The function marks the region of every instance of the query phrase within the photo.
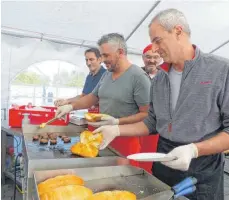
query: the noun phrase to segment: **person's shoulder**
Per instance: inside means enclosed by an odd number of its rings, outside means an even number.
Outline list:
[[[152,86],[157,84],[161,84],[165,79],[164,80],[165,72],[161,71],[164,69],[162,69],[158,71],[156,75],[152,80],[151,78],[151,84]]]
[[[201,60],[205,62],[207,64],[206,67],[218,68],[217,69],[217,70],[224,69],[228,70],[229,68],[229,59],[227,59],[227,58],[216,55],[209,53],[205,53],[201,52]]]
[[[107,71],[102,65],[101,68],[101,73],[103,73]]]
[[[107,70],[105,70],[101,77],[102,80],[109,79],[111,77],[112,73]]]
[[[89,78],[93,76],[91,74],[90,71],[86,77],[86,81],[89,79],[91,79]]]
[[[142,69],[142,68],[138,66],[133,64],[131,67],[131,71],[130,75],[131,79],[132,80],[134,84],[139,85],[139,84],[141,85],[142,84],[146,86],[150,86],[151,82],[151,80],[148,74],[143,70]]]
[[[103,76],[106,71],[107,73],[107,71],[101,64],[101,67],[97,74],[97,76],[102,77]]]
[[[148,76],[144,69],[134,64],[133,63],[130,67],[130,73],[131,71],[132,75],[139,76],[146,75],[148,78]]]
[[[131,64],[130,69],[133,71],[144,71],[142,68],[135,64]]]
[[[141,67],[142,70],[145,71],[146,71],[146,68],[145,67]]]

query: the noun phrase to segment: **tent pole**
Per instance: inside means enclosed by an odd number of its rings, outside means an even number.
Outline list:
[[[160,2],[161,1],[156,1],[152,7],[151,8],[146,14],[140,21],[137,25],[126,38],[125,40],[128,41],[130,38],[140,26],[144,21],[150,14],[158,5]]]
[[[68,41],[58,38],[52,38],[49,36],[41,33],[39,34],[28,36],[30,35],[23,35],[23,33],[18,33],[11,31],[7,31],[3,30],[0,32],[4,35],[7,35],[15,37],[24,38],[29,38],[40,39],[41,41],[45,41],[44,40],[60,44],[63,44],[77,46],[87,48],[91,48],[96,46],[84,44],[85,40],[82,41],[84,42],[76,42]],[[128,53],[132,55],[141,55],[140,51],[140,49],[138,53],[138,51],[128,50]]]
[[[209,53],[213,53],[224,46],[229,43],[229,40],[226,41],[214,49],[209,52]]]

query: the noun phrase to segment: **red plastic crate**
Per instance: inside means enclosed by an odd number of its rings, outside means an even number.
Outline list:
[[[42,108],[49,109],[49,111],[28,110],[26,108],[27,107],[23,105],[18,108],[20,109],[14,108],[9,109],[9,126],[14,127],[21,127],[22,125],[23,114],[27,113],[29,114],[30,124],[38,125],[39,124],[44,123],[51,119],[55,117],[56,107],[53,107],[41,106]],[[66,115],[66,120],[60,119],[57,120],[51,123],[50,125],[61,125],[63,126],[68,124],[69,122],[69,115],[70,114]],[[36,107],[34,106],[33,106],[31,107]]]

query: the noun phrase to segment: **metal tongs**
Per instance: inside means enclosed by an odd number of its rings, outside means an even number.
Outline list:
[[[179,197],[193,193],[196,189],[196,188],[195,184],[197,183],[197,179],[193,177],[188,177],[181,182],[171,188],[171,190],[165,191],[152,195],[149,196],[145,198],[141,199],[142,200],[168,200],[177,199]]]

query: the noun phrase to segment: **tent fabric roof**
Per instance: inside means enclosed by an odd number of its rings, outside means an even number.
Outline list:
[[[60,38],[70,39],[73,41],[84,42],[85,45],[96,45],[96,42],[103,34],[111,32],[121,32],[126,38],[146,14],[156,3],[156,1],[70,1],[66,2],[59,1],[55,2],[51,1],[13,1],[15,2],[6,1],[2,3],[2,26],[25,30],[59,37]],[[141,50],[150,42],[148,34],[148,25],[150,21],[157,12],[169,8],[176,8],[184,12],[190,25],[192,32],[192,41],[204,51],[209,52],[229,39],[229,15],[228,11],[229,1],[214,1],[210,2],[202,1],[161,1],[156,7],[127,41],[129,47],[137,50]]]
[[[9,94],[10,82],[19,72],[35,63],[50,60],[61,60],[72,63],[79,67],[85,67],[84,54],[85,49],[91,46],[95,46],[98,39],[104,34],[114,32],[122,33],[127,40],[129,54],[129,58],[132,62],[141,66],[143,65],[141,55],[142,49],[150,43],[148,32],[148,25],[155,14],[162,10],[169,8],[176,8],[183,11],[188,20],[192,31],[191,38],[193,43],[200,47],[203,52],[212,52],[218,55],[229,58],[229,14],[228,10],[229,6],[229,1],[214,1],[210,2],[202,1],[142,1],[137,1],[34,1],[2,1],[2,74],[2,102],[7,101]]]

